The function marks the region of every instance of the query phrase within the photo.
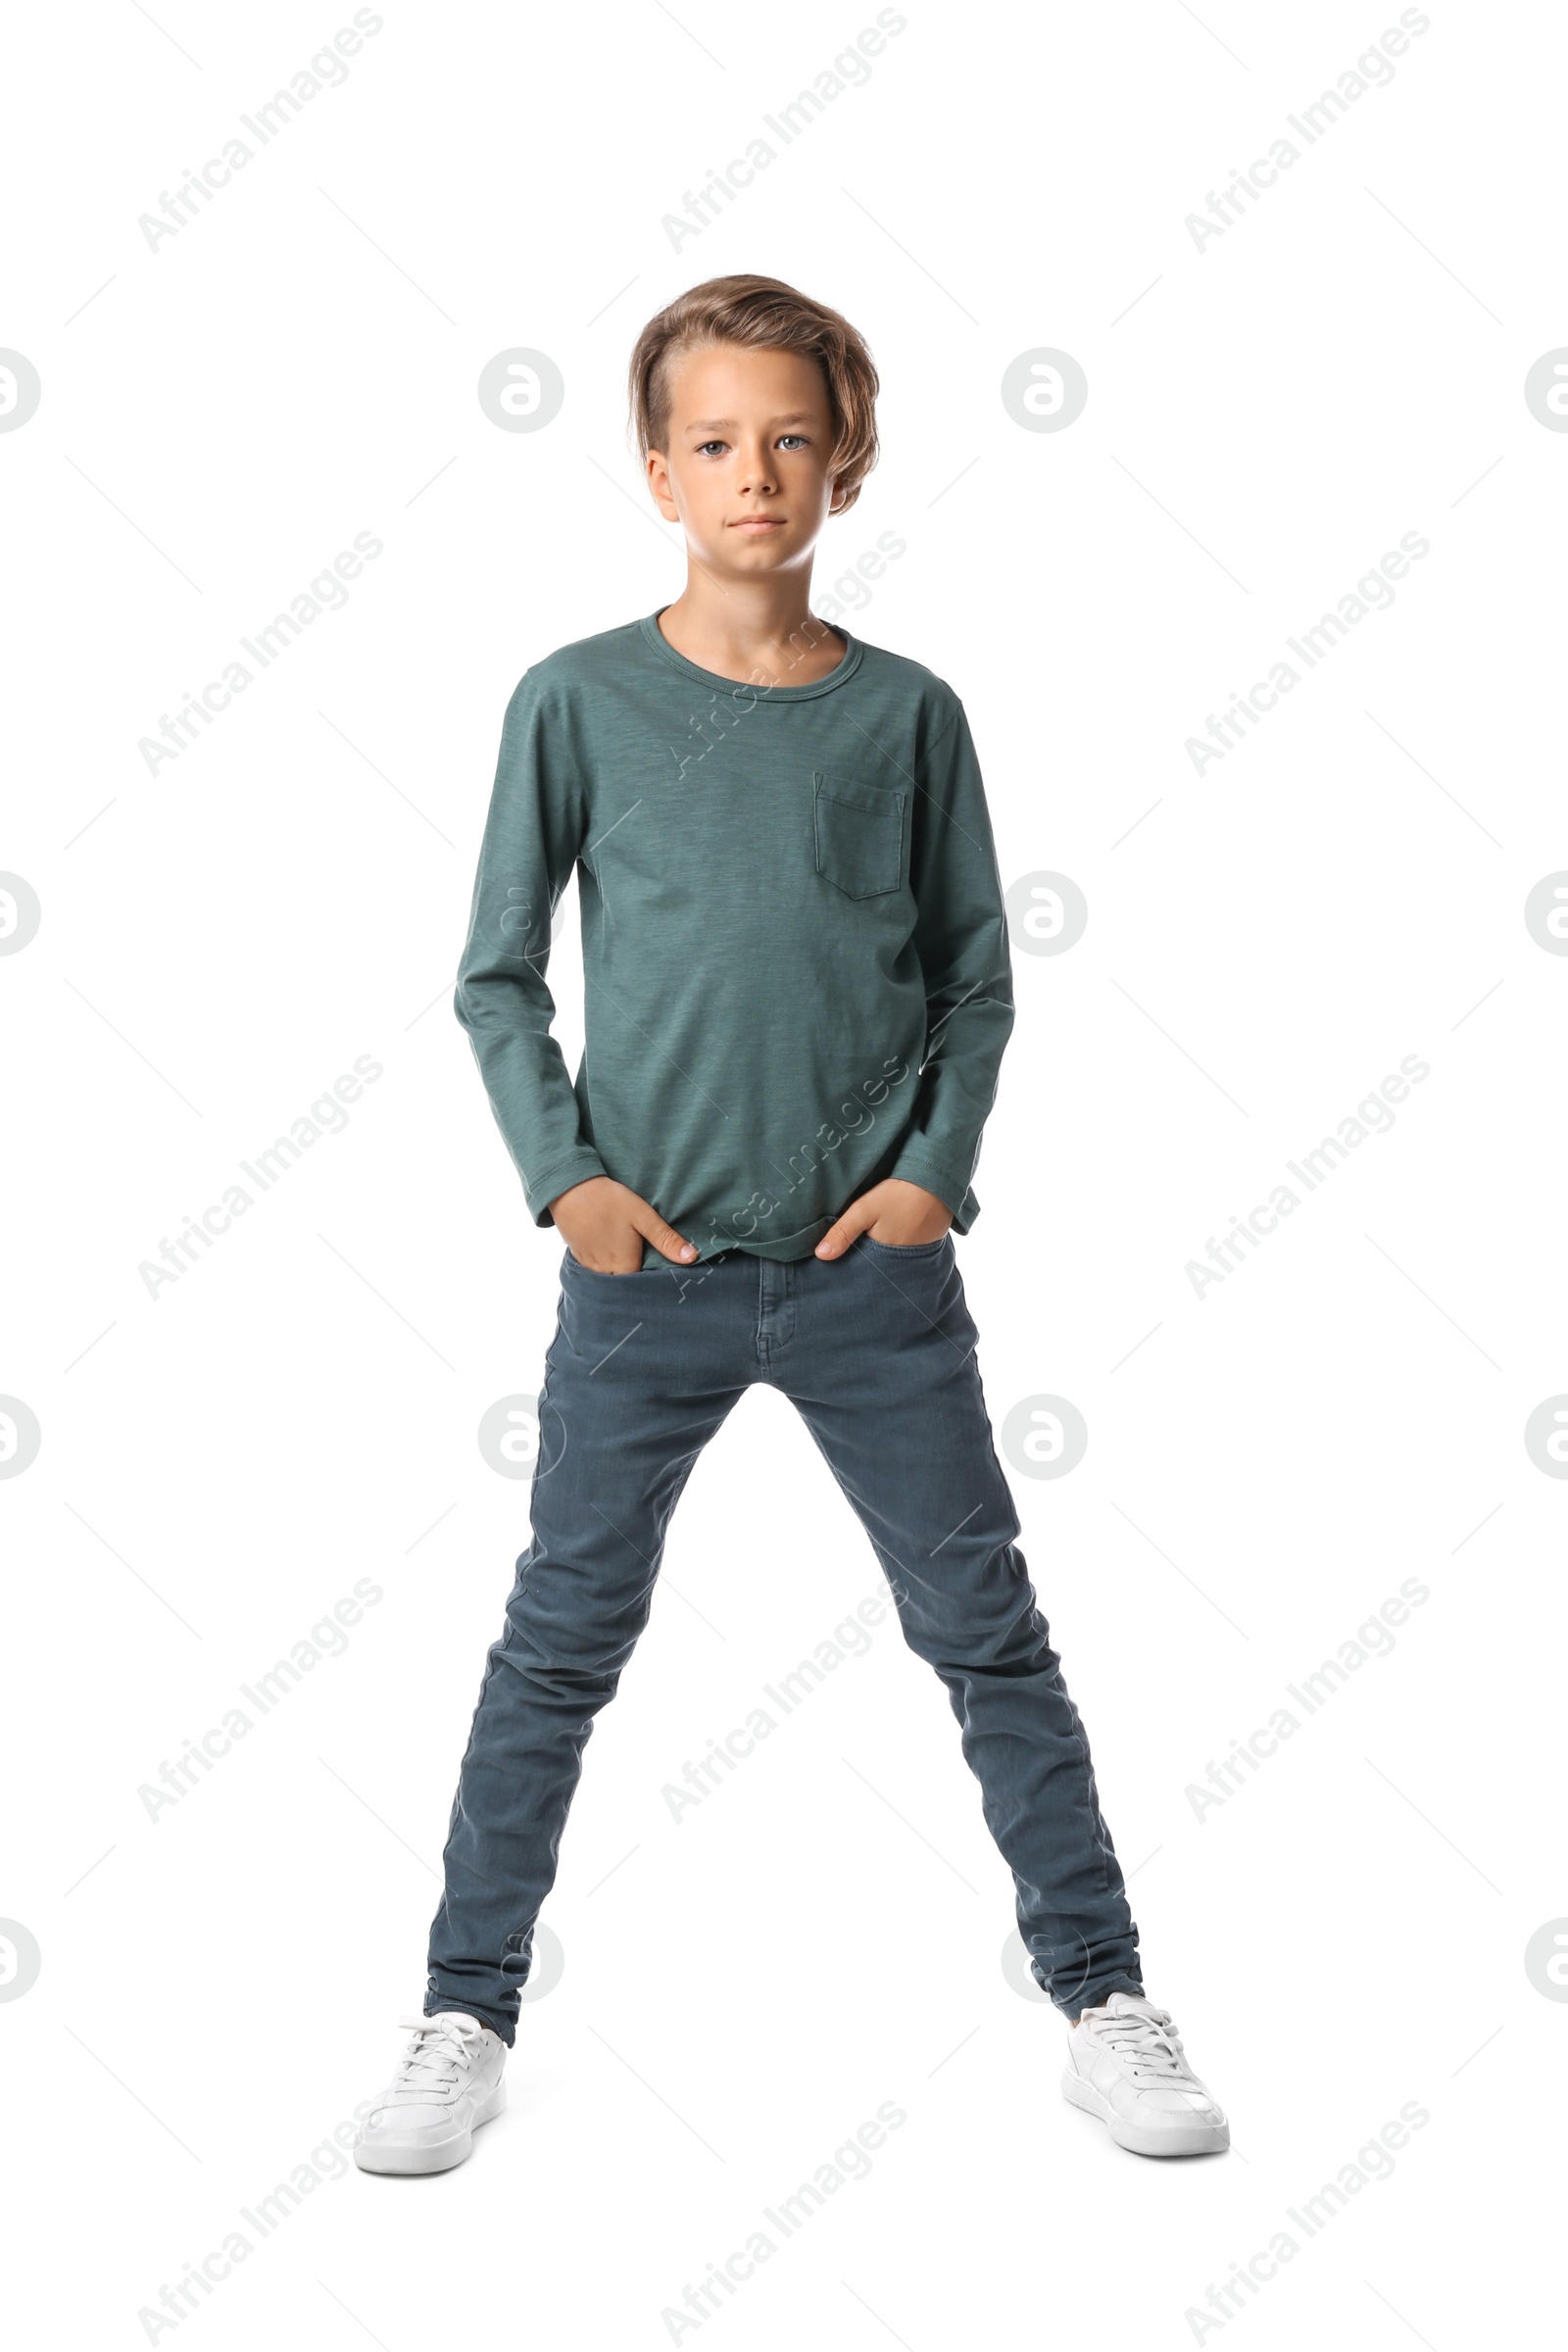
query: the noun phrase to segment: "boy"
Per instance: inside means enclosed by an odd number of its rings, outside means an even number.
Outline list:
[[[631,359],[631,406],[654,500],[688,542],[685,592],[653,616],[560,650],[525,674],[509,706],[456,999],[534,1220],[564,1237],[559,1326],[547,1355],[529,1545],[483,1680],[451,1821],[422,2018],[354,2150],[362,2170],[417,2175],[455,2166],[504,2099],[503,2068],[586,1738],[645,1625],[669,1516],[698,1455],[751,1383],[769,1382],[793,1400],[870,1536],[909,1643],[946,1685],[993,1836],[1016,1878],[1018,1925],[1036,1976],[1070,2025],[1064,2093],[1135,2152],[1173,2156],[1227,2147],[1226,2119],[1187,2065],[1169,2016],[1144,1998],[1134,1928],[1081,1728],[1014,1540],[1020,1528],[992,1442],[953,1242],[978,1213],[970,1182],[1013,1015],[1005,923],[981,778],[961,704],[933,673],[830,627],[808,610],[813,548],[828,515],[848,510],[876,458],[874,367],[859,334],[841,316],[771,278],[732,275],[694,288],[648,323]],[[546,975],[553,909],[574,867],[580,880],[587,1044],[574,1085],[553,1037]]]

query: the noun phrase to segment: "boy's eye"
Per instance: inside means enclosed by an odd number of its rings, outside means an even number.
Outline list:
[[[726,446],[721,440],[713,439],[698,446],[697,454],[702,455],[720,451]]]
[[[791,445],[802,448],[808,445],[804,435],[790,433],[779,436],[779,446]]]

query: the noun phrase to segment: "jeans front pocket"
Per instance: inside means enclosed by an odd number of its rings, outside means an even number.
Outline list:
[[[918,1257],[934,1257],[944,1250],[950,1238],[951,1230],[931,1242],[904,1245],[890,1245],[877,1240],[867,1232],[858,1237],[867,1249],[894,1258],[906,1259]]]
[[[818,873],[851,899],[863,899],[900,889],[904,871],[906,792],[853,783],[815,770],[813,777],[813,809],[815,860]]]
[[[568,1245],[564,1248],[562,1272],[569,1270],[590,1276],[593,1280],[622,1282],[647,1269],[641,1267],[618,1272],[612,1272],[591,1268],[575,1257]]]

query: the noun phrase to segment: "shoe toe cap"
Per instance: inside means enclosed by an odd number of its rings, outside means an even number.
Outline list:
[[[421,2109],[389,2104],[372,2111],[361,2125],[357,2144],[365,2147],[393,2146],[410,2147],[435,2143],[450,2135],[455,2120],[449,2110]]]
[[[1145,2129],[1175,2134],[1190,2132],[1194,2127],[1221,2131],[1227,2128],[1226,2117],[1216,2101],[1206,2091],[1147,2091],[1130,2103],[1129,2111]]]

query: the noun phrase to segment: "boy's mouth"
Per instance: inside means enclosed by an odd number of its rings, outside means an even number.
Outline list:
[[[759,534],[784,527],[785,517],[750,514],[738,518],[728,527]]]

